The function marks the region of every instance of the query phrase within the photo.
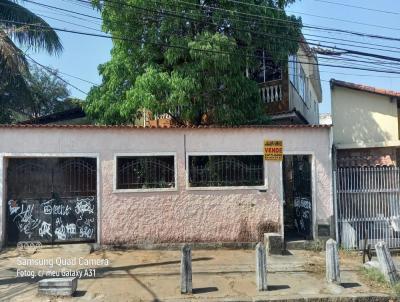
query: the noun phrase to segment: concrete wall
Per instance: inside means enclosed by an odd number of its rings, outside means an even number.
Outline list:
[[[378,147],[395,146],[399,145],[398,120],[397,105],[397,101],[391,101],[390,97],[356,90],[342,87],[335,86],[331,92],[332,103],[333,137],[334,145],[338,148],[345,148],[347,149],[365,147]]]
[[[211,152],[241,154],[252,153],[262,154],[264,139],[283,140],[285,154],[309,154],[313,155],[314,232],[317,236],[317,224],[326,225],[330,223],[333,215],[330,140],[330,128],[280,128],[276,127],[260,128],[216,129],[141,129],[119,128],[86,128],[77,126],[65,128],[56,127],[26,128],[0,128],[0,205],[2,230],[1,238],[4,243],[5,221],[5,193],[6,181],[2,167],[10,156],[58,156],[85,155],[97,157],[99,165],[99,241],[103,244],[126,244],[180,242],[240,242],[257,240],[257,230],[260,224],[267,221],[282,225],[282,174],[280,162],[265,162],[267,188],[265,192],[253,189],[229,190],[187,190],[186,185],[185,155],[195,152],[200,153],[207,153]],[[118,192],[114,190],[114,174],[115,154],[120,153],[150,153],[153,152],[176,152],[177,164],[177,191],[167,192]]]

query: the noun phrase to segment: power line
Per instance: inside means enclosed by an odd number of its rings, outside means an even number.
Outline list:
[[[236,53],[225,51],[221,51],[195,48],[169,44],[163,43],[149,42],[149,41],[145,43],[152,45],[160,47],[160,46],[169,48],[173,48],[190,51],[205,52],[209,53],[230,55],[246,57],[251,58],[263,58],[259,56],[240,53]],[[101,34],[97,34],[78,31],[74,30],[64,29],[53,27],[54,30],[64,32],[86,36],[90,36],[95,37],[132,42],[142,45],[144,44],[143,40],[136,40],[124,37],[112,36]],[[381,69],[365,68],[361,68],[345,66],[341,66],[329,64],[321,64],[310,62],[302,62],[303,64],[317,66],[323,66],[337,68],[351,69],[369,71],[380,73],[387,73],[400,74],[400,71],[382,71]],[[12,24],[20,25],[29,26],[35,27],[41,29],[45,29],[44,27],[36,24],[30,24],[21,22],[4,20],[0,19],[0,23],[6,21]],[[392,58],[398,61],[400,61],[398,58]],[[293,62],[288,60],[284,60],[286,61]]]
[[[192,21],[195,22],[199,22],[209,24],[220,28],[220,25],[215,23],[186,17],[181,15],[176,12],[172,13],[172,15],[170,11],[160,11],[148,8],[146,8],[126,3],[122,3],[118,1],[108,0],[104,0],[105,2],[118,4],[129,7],[149,12],[156,13],[163,15],[173,16],[174,17]],[[324,41],[312,39],[308,39],[308,45],[321,46],[329,48],[333,47],[329,45],[321,45],[320,42],[347,46],[360,47],[353,44],[335,43],[328,41]],[[229,28],[231,30],[235,30],[243,32],[256,34],[274,38],[282,39],[282,36],[271,35],[271,34],[261,32],[257,32],[249,30],[237,28],[234,29],[231,25]],[[389,50],[364,46],[363,49],[370,49],[391,52],[398,53],[398,51]],[[304,41],[294,39],[286,38],[285,40],[289,41],[293,41],[299,43]],[[348,49],[334,47],[340,50],[350,51]],[[82,2],[87,2],[84,0],[75,0]],[[313,43],[309,41],[314,41],[319,43]],[[181,2],[183,1],[178,1]],[[162,2],[157,2],[160,3]]]
[[[36,61],[36,60],[29,56],[30,55],[25,54],[26,57],[34,63],[44,69],[48,72],[66,84],[74,88],[80,92],[86,95],[88,95],[89,94],[78,87],[72,84],[60,76],[59,76],[57,71]]]
[[[347,63],[348,62],[352,62],[352,66],[363,67],[372,67],[367,65],[361,64],[354,65],[354,63],[363,63],[374,64],[379,63],[383,65],[388,64],[389,64],[388,62],[380,61],[369,61],[352,59],[344,58],[335,58],[337,57],[325,58],[323,57],[320,59],[334,61],[338,61]],[[67,21],[60,19],[50,17],[45,15],[41,15],[41,16],[55,20],[69,24],[89,29],[96,31],[101,32],[101,31],[95,28],[85,26],[75,23]],[[297,54],[298,57],[304,57],[308,58],[307,54],[303,56]],[[390,63],[391,64],[393,65],[393,63]],[[384,69],[381,70],[384,71]],[[271,54],[273,53],[268,53]]]
[[[379,44],[369,43],[351,40],[346,39],[334,38],[329,37],[325,36],[309,34],[303,34],[306,36],[324,38],[331,40],[334,40],[348,42],[356,43],[362,45],[376,46],[381,47],[393,49],[400,50],[400,47],[397,47]],[[336,43],[329,41],[322,41],[308,38],[309,41],[314,41],[328,43],[342,45],[349,46],[360,47],[359,45],[349,44]],[[395,51],[390,51],[386,49],[382,49],[367,47],[363,47],[365,48],[384,51],[394,52]],[[237,20],[243,22],[253,22],[251,21],[234,19],[232,20]],[[171,12],[180,14],[179,13],[181,12],[173,11],[168,11]],[[76,3],[83,0],[75,0]],[[278,25],[278,26],[274,25],[274,27],[279,27],[283,27]],[[128,4],[120,3],[123,5],[127,5]],[[194,15],[192,14],[188,14],[192,16]],[[180,16],[178,16],[184,18],[186,17]],[[86,3],[88,2],[84,1],[82,1]],[[78,5],[78,3],[74,4]],[[187,14],[189,13],[184,13]]]
[[[347,7],[360,9],[364,10],[371,11],[388,14],[399,15],[399,14],[400,13],[391,11],[376,9],[365,7],[348,4],[331,1],[323,0],[313,0],[317,2],[325,3],[342,6]]]
[[[390,37],[386,36],[374,35],[366,33],[351,31],[332,28],[315,26],[307,26],[303,25],[303,30],[318,30],[322,31],[343,33],[345,34],[354,35],[365,38],[371,38],[385,40],[396,41],[400,41],[400,38]],[[102,18],[77,12],[48,5],[29,0],[24,0],[27,2],[44,7],[50,8],[54,10],[64,11],[65,12],[69,12],[77,15],[95,19],[102,20]],[[393,47],[384,45],[369,43],[365,43],[351,40],[336,38],[332,38],[324,36],[308,34],[303,34],[307,36],[320,37],[330,39],[335,39],[339,41],[353,42],[365,45],[370,45],[390,48],[395,49],[399,49],[399,47]],[[234,20],[242,22],[254,22],[251,20],[243,20],[235,19],[230,16]],[[269,26],[278,27],[283,27],[282,25],[274,24],[269,24]],[[89,4],[88,2],[84,1],[84,2]],[[82,1],[80,0],[74,0],[77,1]],[[286,21],[285,19],[281,21]]]
[[[375,24],[366,23],[349,20],[318,15],[301,12],[286,10],[274,7],[268,7],[264,5],[259,5],[251,3],[245,3],[240,1],[234,0],[226,0],[229,2],[245,5],[250,6],[266,9],[269,9],[281,11],[290,13],[316,17],[326,19],[338,21],[342,22],[358,24],[367,26],[383,28],[395,30],[400,30],[400,28],[395,28],[383,26]],[[345,5],[351,7],[364,8],[350,5]],[[320,0],[322,2],[326,2],[331,3],[328,1],[324,1]],[[382,12],[388,12],[386,11],[379,11]]]
[[[64,22],[70,24],[83,27],[89,29],[97,31],[101,32],[100,31],[100,30],[92,28],[74,23],[68,21],[62,20],[56,18],[50,17],[48,17],[48,18],[60,21],[60,22]],[[100,20],[102,19],[97,17],[92,16],[92,17]],[[333,44],[333,42],[327,41],[329,43]],[[101,25],[97,23],[96,23],[96,25]],[[325,46],[328,47],[332,47],[330,46]],[[79,1],[81,0],[77,0],[75,1]],[[48,8],[48,5],[44,5],[47,6]],[[73,10],[72,12],[74,12]],[[279,38],[281,38],[280,36]],[[86,1],[85,2],[86,4]]]
[[[355,65],[354,64],[355,63],[363,63],[374,64],[379,63],[383,65],[388,64],[389,64],[388,62],[380,61],[371,61],[359,60],[343,58],[338,58],[334,57],[330,58],[326,58],[322,57],[321,59],[323,59],[333,61],[349,62],[353,62],[353,66],[370,67],[372,66],[370,66],[361,64]],[[95,28],[85,26],[75,23],[64,20],[51,17],[45,15],[41,15],[41,16],[55,20],[69,24],[89,29],[96,31],[101,32],[101,31]],[[296,55],[299,57],[304,57],[308,58],[308,56],[304,55],[306,56]],[[393,63],[390,63],[391,64],[393,65]]]
[[[68,24],[78,26],[87,29],[98,31],[101,31],[98,29],[94,29],[96,28],[86,26],[81,24],[79,24],[72,22],[56,18],[42,14],[36,14],[39,16],[47,18],[53,20],[61,22]]]
[[[350,53],[358,54],[372,57],[376,58],[385,59],[391,58],[388,60],[399,61],[400,63],[400,59],[381,55],[363,52],[351,50],[348,49],[335,47],[335,49],[341,50]],[[141,10],[154,12],[165,15],[167,13],[154,10],[133,5],[132,4],[122,3],[110,0],[104,0],[102,1],[121,4],[125,6],[132,7],[137,9],[141,9]],[[265,33],[260,33],[252,31],[239,29],[235,30],[266,36],[279,39],[283,39],[282,38],[281,36],[277,36]],[[322,45],[319,43],[312,43],[308,42],[307,44],[312,45],[325,47],[330,48],[332,48],[332,46],[326,45]],[[303,43],[303,41],[299,40],[286,38],[285,40],[289,41],[293,41],[299,43]],[[208,23],[218,27],[220,25],[213,23],[203,21],[203,23]],[[77,1],[86,2],[85,0],[75,0]],[[177,15],[173,15],[176,17],[181,17],[183,16]],[[200,20],[192,19],[194,21],[200,22]],[[182,2],[184,1],[175,0],[178,2]],[[182,18],[188,19],[190,19],[186,17]],[[229,28],[232,29],[232,27]],[[186,3],[188,2],[183,2]]]
[[[326,19],[344,22],[355,24],[380,28],[389,29],[393,30],[400,31],[400,28],[389,27],[376,24],[365,23],[337,18],[323,16],[305,13],[286,11],[290,13],[301,14],[316,17]],[[248,14],[240,12],[241,14],[248,15],[254,17],[261,17],[269,19],[273,19],[276,21],[280,20],[279,19],[263,16],[251,14]],[[201,7],[202,5],[192,3],[183,1],[181,0],[176,0],[174,1],[178,2]],[[250,4],[253,6],[257,6],[264,9],[276,9],[276,8],[269,7],[261,5],[254,4]],[[231,2],[240,3],[244,5],[251,5],[248,3],[246,3],[238,1],[230,0],[226,0]],[[218,8],[212,7],[209,8],[216,9],[237,13],[236,11]],[[107,0],[103,1],[107,2]]]

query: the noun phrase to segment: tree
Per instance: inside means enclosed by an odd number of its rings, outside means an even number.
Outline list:
[[[155,114],[169,113],[178,124],[199,124],[205,123],[230,124],[257,123],[265,116],[257,84],[252,76],[257,68],[260,58],[256,55],[262,50],[266,51],[275,62],[286,64],[288,55],[296,52],[301,33],[301,21],[293,16],[287,16],[284,9],[292,0],[255,0],[245,1],[221,0],[188,0],[184,1],[164,0],[155,1],[139,0],[106,0],[94,2],[100,10],[103,18],[103,30],[113,36],[113,47],[110,61],[99,66],[99,71],[103,78],[102,85],[91,88],[85,109],[89,117],[100,123],[132,123],[141,116],[145,109]]]
[[[0,123],[9,123],[24,119],[34,118],[74,108],[81,105],[78,100],[69,98],[69,92],[66,83],[59,78],[56,72],[52,73],[36,67],[32,66],[28,75],[25,76],[24,81],[26,86],[23,90],[19,86],[9,85],[0,94],[0,105],[1,109],[0,119]]]
[[[62,45],[56,32],[52,29],[50,25],[41,18],[19,4],[17,0],[0,0],[0,83],[7,83],[11,81],[20,82],[19,84],[23,86],[23,76],[29,73],[29,67],[24,53],[12,42],[15,41],[21,46],[36,50],[44,50],[51,54],[56,54],[62,51]]]

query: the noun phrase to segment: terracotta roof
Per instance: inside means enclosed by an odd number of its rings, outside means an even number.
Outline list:
[[[333,86],[338,86],[356,90],[373,93],[381,95],[389,96],[394,97],[399,97],[400,99],[400,92],[377,88],[375,87],[358,84],[332,79],[330,81],[331,88],[335,87]]]
[[[0,124],[0,129],[3,128],[24,129],[25,128],[37,128],[74,129],[83,129],[81,128],[90,129],[231,129],[244,128],[242,129],[251,128],[315,128],[330,128],[332,125],[305,125],[301,124],[293,125],[243,125],[233,126],[211,125],[189,126],[170,126],[152,127],[148,127],[132,125],[70,125],[48,124]]]

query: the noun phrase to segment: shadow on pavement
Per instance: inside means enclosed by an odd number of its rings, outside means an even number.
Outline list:
[[[193,288],[192,290],[193,294],[201,294],[205,293],[214,292],[218,291],[218,288],[216,287],[206,287],[202,288]]]
[[[77,291],[73,294],[73,297],[83,297],[86,293],[86,291],[79,290]]]
[[[291,287],[287,285],[268,285],[268,291],[272,291],[279,290],[289,289]]]
[[[344,288],[350,288],[361,287],[361,284],[357,283],[341,283],[340,285]]]

